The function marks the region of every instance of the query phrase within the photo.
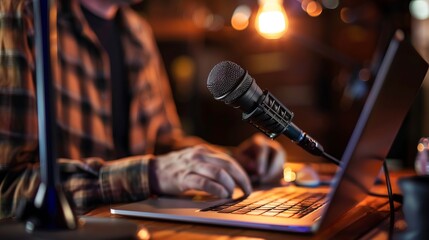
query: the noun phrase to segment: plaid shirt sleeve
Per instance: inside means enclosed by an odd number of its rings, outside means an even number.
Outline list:
[[[34,56],[32,50],[32,39],[33,31],[30,1],[22,0],[3,0],[0,6],[0,121],[0,219],[14,214],[18,204],[18,200],[24,197],[30,198],[34,197],[40,181],[39,174],[37,133],[37,121],[34,78]],[[102,203],[133,201],[146,198],[149,194],[148,165],[153,156],[149,154],[143,155],[108,162],[100,158],[67,159],[63,158],[58,159],[62,186],[67,194],[72,197],[79,213],[84,212]]]
[[[153,157],[152,155],[144,155],[140,156],[134,156],[122,159],[107,162],[99,158],[89,158],[82,161],[66,159],[58,159],[60,169],[62,186],[72,198],[76,207],[77,213],[83,213],[103,203],[113,203],[135,201],[147,198],[149,194],[148,166]]]

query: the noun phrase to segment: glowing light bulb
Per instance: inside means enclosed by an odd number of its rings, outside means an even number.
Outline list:
[[[288,26],[288,20],[286,12],[282,5],[282,0],[262,0],[259,2],[260,6],[258,12],[256,16],[255,26],[259,34],[265,38],[270,39],[277,39],[282,37],[287,30]]]

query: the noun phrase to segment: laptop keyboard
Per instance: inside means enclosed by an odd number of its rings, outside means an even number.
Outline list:
[[[249,215],[272,216],[290,218],[301,218],[321,207],[326,201],[326,193],[313,193],[307,192],[296,194],[298,193],[270,192],[266,192],[261,195],[251,198],[240,199],[220,205],[209,207],[200,211],[213,211],[221,213],[242,214]]]

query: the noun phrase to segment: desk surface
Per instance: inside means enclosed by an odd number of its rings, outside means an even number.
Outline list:
[[[336,224],[326,230],[313,235],[307,235],[269,231],[217,226],[209,225],[157,220],[141,218],[124,217],[110,214],[110,206],[101,207],[94,210],[87,214],[87,216],[107,217],[127,219],[136,223],[144,225],[147,228],[152,239],[201,239],[208,240],[215,239],[230,240],[265,239],[348,239],[352,238],[373,239],[388,239],[388,225],[389,207],[387,199],[368,196],[364,201],[350,211]],[[402,172],[395,172],[391,174],[392,187],[394,192],[400,192],[396,185],[398,177],[408,176],[414,174],[410,171],[404,171]],[[401,212],[397,211],[397,219],[395,227],[400,229],[404,225]],[[385,194],[386,192],[384,185],[378,185],[371,191]],[[356,220],[353,224],[349,224],[351,218]]]

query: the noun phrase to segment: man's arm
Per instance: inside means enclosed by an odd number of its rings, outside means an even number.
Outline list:
[[[0,23],[2,27],[0,31],[0,183],[0,218],[10,216],[15,213],[19,200],[23,198],[33,199],[40,182],[38,155],[37,124],[37,117],[34,78],[34,59],[32,41],[33,30],[32,20],[31,1],[21,0],[4,0],[0,6]],[[103,160],[98,158],[92,158],[76,160],[62,159],[58,160],[62,185],[66,193],[72,197],[77,208],[80,212],[85,211],[101,203],[106,203],[136,200],[146,198],[149,194],[147,167],[149,160],[153,158],[150,154],[120,160],[107,163]]]

